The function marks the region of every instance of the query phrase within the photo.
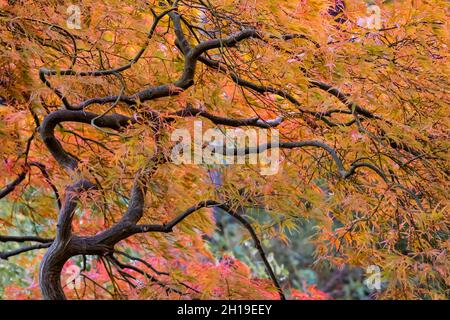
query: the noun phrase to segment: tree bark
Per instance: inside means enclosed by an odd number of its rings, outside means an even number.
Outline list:
[[[62,269],[65,263],[70,257],[64,254],[65,249],[61,247],[61,244],[55,241],[50,247],[44,256],[40,266],[39,275],[39,282],[42,295],[44,300],[67,300],[63,290],[61,283],[61,275]]]

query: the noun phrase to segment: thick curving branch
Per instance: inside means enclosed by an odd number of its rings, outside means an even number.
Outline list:
[[[81,179],[68,187],[66,191],[65,201],[59,213],[56,236],[45,256],[41,264],[39,276],[42,294],[45,299],[66,299],[61,284],[60,275],[63,265],[70,257],[80,254],[107,255],[113,252],[113,246],[119,241],[127,237],[127,229],[129,225],[133,225],[142,217],[147,180],[154,172],[156,165],[146,167],[139,171],[132,190],[131,201],[127,211],[119,223],[98,235],[90,237],[79,237],[72,235],[71,224],[77,204],[79,193],[95,189],[96,185],[84,179]],[[118,114],[97,116],[97,114],[81,111],[59,110],[49,114],[44,120],[40,128],[40,132],[45,144],[60,165],[68,171],[73,171],[77,169],[77,161],[66,152],[54,135],[54,128],[61,122],[69,121],[92,124],[94,120],[96,126],[110,128],[114,130],[120,130],[131,123],[135,123],[136,120]],[[148,164],[154,164],[152,159]]]
[[[57,110],[46,116],[39,129],[39,131],[43,141],[53,156],[61,166],[67,170],[72,171],[77,168],[77,161],[64,150],[60,142],[56,138],[54,132],[55,127],[60,123],[65,122],[75,122],[89,124],[95,119],[95,125],[104,128],[108,128],[119,131],[128,125],[136,122],[135,118],[132,118],[118,114],[104,115],[100,117],[96,114],[90,112],[66,110]]]
[[[72,220],[77,206],[77,202],[79,197],[79,193],[90,190],[95,189],[95,185],[86,180],[80,180],[67,188],[65,201],[63,206],[59,213],[55,240],[52,242],[41,263],[39,273],[39,282],[43,298],[47,300],[64,300],[65,296],[63,290],[60,277],[62,269],[66,261],[73,255],[68,245],[72,236]]]

